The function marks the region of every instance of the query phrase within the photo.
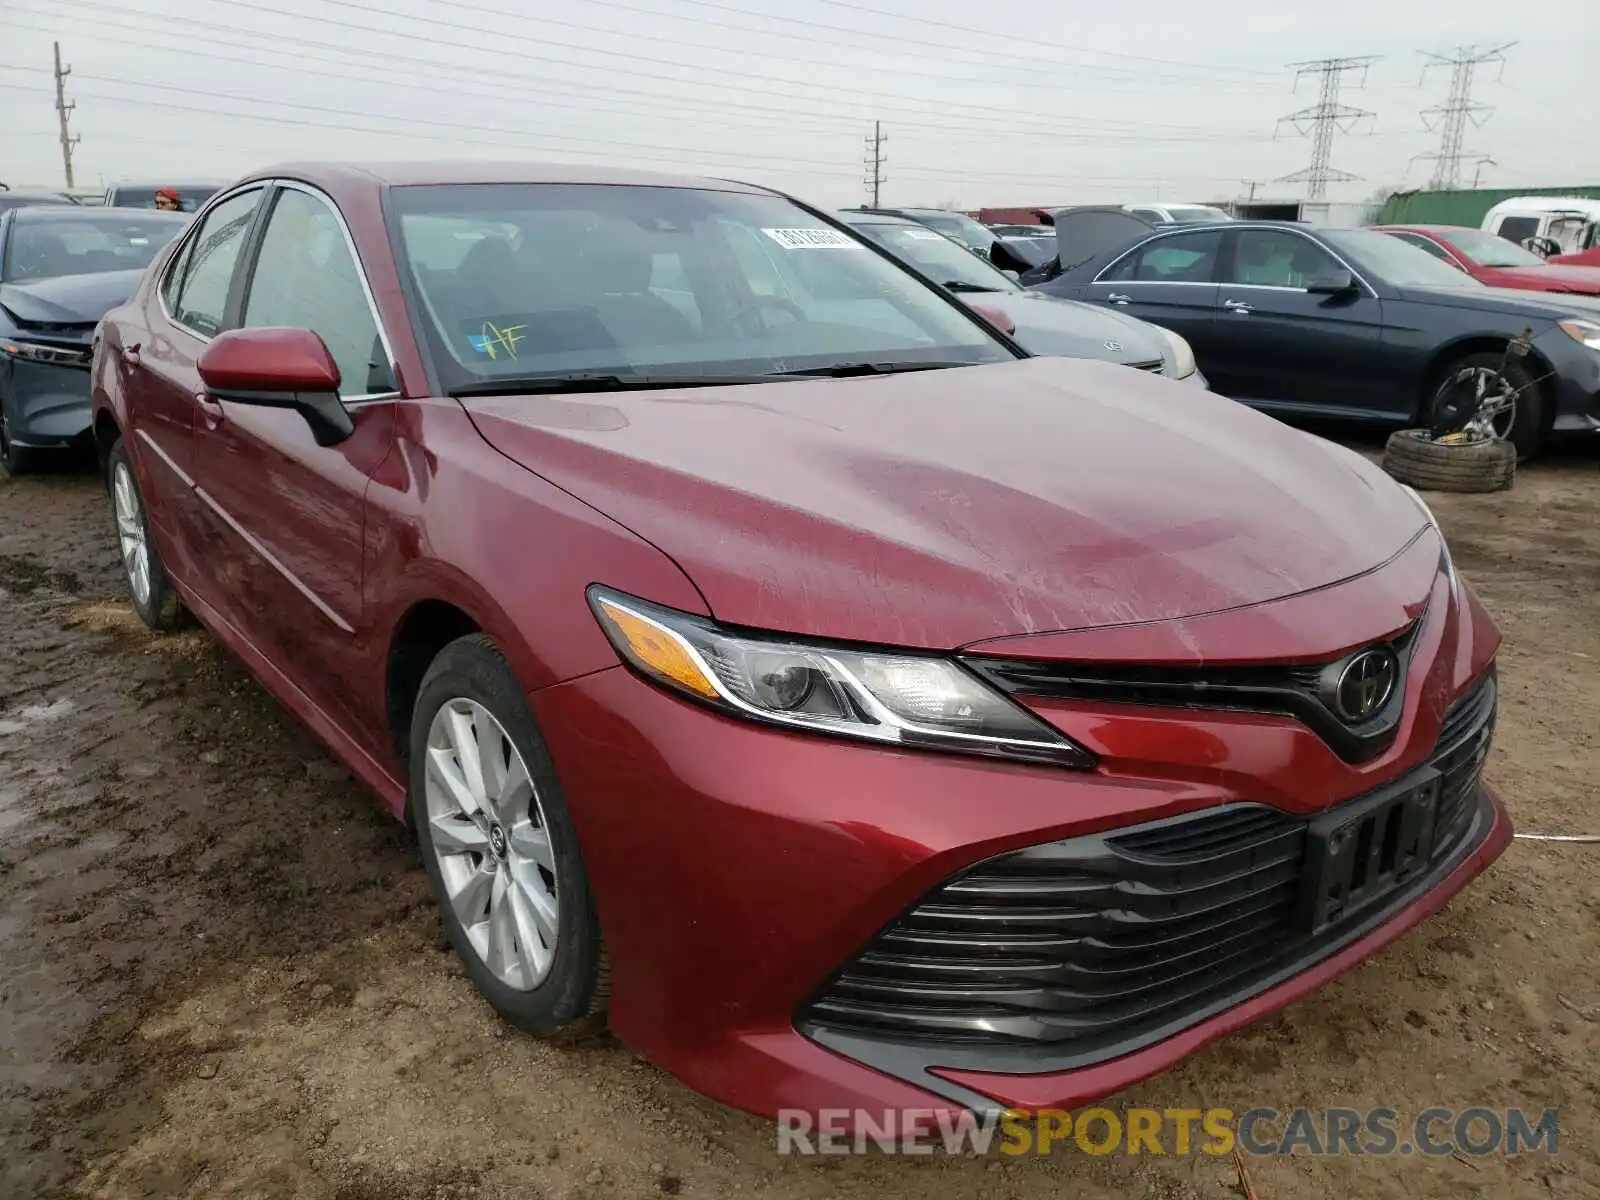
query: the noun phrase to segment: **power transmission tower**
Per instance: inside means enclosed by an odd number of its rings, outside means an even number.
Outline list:
[[[1324,199],[1328,182],[1352,181],[1360,177],[1331,168],[1331,149],[1335,131],[1350,133],[1363,120],[1374,116],[1372,112],[1340,104],[1339,97],[1343,77],[1348,73],[1361,72],[1360,86],[1364,83],[1367,70],[1380,56],[1334,58],[1288,64],[1296,70],[1296,89],[1301,78],[1309,74],[1321,76],[1318,103],[1281,118],[1278,124],[1279,132],[1285,123],[1291,124],[1301,135],[1310,137],[1312,142],[1312,160],[1306,168],[1281,178],[1275,182],[1306,182],[1308,199]]]
[[[1459,47],[1453,55],[1428,53],[1423,75],[1436,66],[1451,66],[1451,80],[1447,102],[1422,111],[1425,128],[1440,132],[1439,149],[1433,153],[1419,156],[1413,161],[1432,161],[1435,165],[1430,187],[1438,190],[1459,186],[1462,170],[1462,159],[1471,155],[1462,149],[1467,123],[1480,127],[1492,110],[1491,106],[1475,103],[1472,96],[1477,67],[1498,62],[1504,71],[1504,51],[1517,43],[1510,42],[1487,48],[1471,45]]]
[[[870,196],[871,207],[879,207],[881,187],[886,180],[883,170],[887,163],[882,151],[886,139],[883,133],[880,121],[874,121],[874,133],[865,137],[866,153],[864,160],[866,171],[864,182]]]
[[[54,65],[55,87],[60,140],[66,187],[71,188],[75,186],[73,163],[73,149],[81,139],[70,133],[70,114],[75,108],[75,103],[68,103],[65,98],[65,79],[71,72],[70,67],[63,67],[59,42],[54,42]]]

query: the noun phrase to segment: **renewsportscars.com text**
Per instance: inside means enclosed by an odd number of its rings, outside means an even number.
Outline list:
[[[1017,1111],[979,1114],[946,1110],[781,1110],[777,1126],[777,1151],[786,1155],[908,1154],[1047,1155],[1052,1153],[1186,1155],[1228,1155],[1235,1151],[1259,1157],[1297,1154],[1448,1157],[1537,1152],[1557,1154],[1559,1135],[1558,1109],[1429,1107],[1408,1117],[1391,1108],[1298,1108],[1282,1111],[1266,1106],[1244,1110],[1155,1108]]]

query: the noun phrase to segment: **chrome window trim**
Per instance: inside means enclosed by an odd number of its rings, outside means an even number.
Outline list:
[[[1101,278],[1130,256],[1143,250],[1154,242],[1201,231],[1193,228],[1163,232],[1131,248],[1099,272],[1090,284],[1122,285],[1157,284],[1161,286],[1230,287],[1306,294],[1306,289],[1276,285],[1258,285],[1226,282],[1135,280],[1106,280]],[[1280,232],[1302,238],[1330,255],[1348,271],[1353,279],[1370,298],[1379,298],[1376,289],[1332,246],[1319,242],[1301,230],[1285,228],[1255,226],[1242,229],[1220,229],[1221,234],[1232,232],[1242,235],[1247,232],[1258,231]]]
[[[285,178],[247,181],[230,190],[218,193],[194,216],[194,230],[181,243],[164,269],[158,285],[158,305],[170,324],[207,345],[214,339],[194,330],[174,317],[166,305],[164,286],[189,240],[199,236],[203,220],[214,207],[250,190],[275,188],[301,192],[321,202],[334,216],[356,269],[359,282],[388,364],[391,376],[398,381],[399,371],[392,344],[379,312],[362,260],[348,225],[333,199],[319,188],[300,180]],[[394,389],[339,397],[345,406],[377,400],[398,398],[402,393],[398,386]],[[250,269],[253,276],[255,266],[253,262]]]

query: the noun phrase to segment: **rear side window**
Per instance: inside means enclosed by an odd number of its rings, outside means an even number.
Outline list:
[[[1207,230],[1159,238],[1128,254],[1100,276],[1100,281],[1179,282],[1213,282],[1222,239],[1221,230]]]
[[[228,294],[244,238],[262,194],[259,188],[226,199],[204,217],[202,226],[179,257],[174,274],[177,278],[170,291],[169,308],[174,321],[205,337],[213,337],[223,330]]]

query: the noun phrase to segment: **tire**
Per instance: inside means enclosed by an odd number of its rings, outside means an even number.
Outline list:
[[[472,981],[502,1018],[530,1034],[572,1041],[603,1030],[610,982],[605,948],[577,838],[552,759],[528,707],[522,687],[498,648],[486,635],[474,634],[449,643],[436,657],[423,678],[411,722],[408,811],[447,936]],[[478,760],[481,786],[474,789],[462,749]],[[458,799],[463,785],[479,812],[472,817]],[[532,789],[515,787],[519,758]],[[497,772],[491,758],[508,765]]]
[[[0,474],[16,477],[32,472],[37,466],[37,454],[33,451],[16,445],[9,439],[8,424],[3,411],[3,402],[0,402]]]
[[[1527,360],[1514,358],[1505,361],[1501,352],[1482,352],[1466,356],[1451,363],[1432,380],[1425,398],[1424,423],[1431,422],[1434,403],[1442,386],[1458,372],[1468,368],[1493,370],[1502,369],[1503,376],[1517,392],[1516,405],[1513,421],[1505,439],[1516,448],[1518,461],[1524,461],[1535,455],[1542,447],[1545,435],[1544,418],[1544,397],[1534,374],[1527,365]]]
[[[1447,443],[1431,441],[1429,429],[1396,431],[1388,440],[1382,462],[1384,470],[1397,480],[1420,490],[1483,493],[1507,489],[1513,485],[1518,454],[1510,441],[1483,440],[1471,442]]]
[[[144,503],[125,441],[118,439],[107,456],[107,482],[111,495],[115,534],[132,605],[143,623],[153,631],[169,631],[182,627],[187,621],[188,614],[171,582],[150,532]]]

